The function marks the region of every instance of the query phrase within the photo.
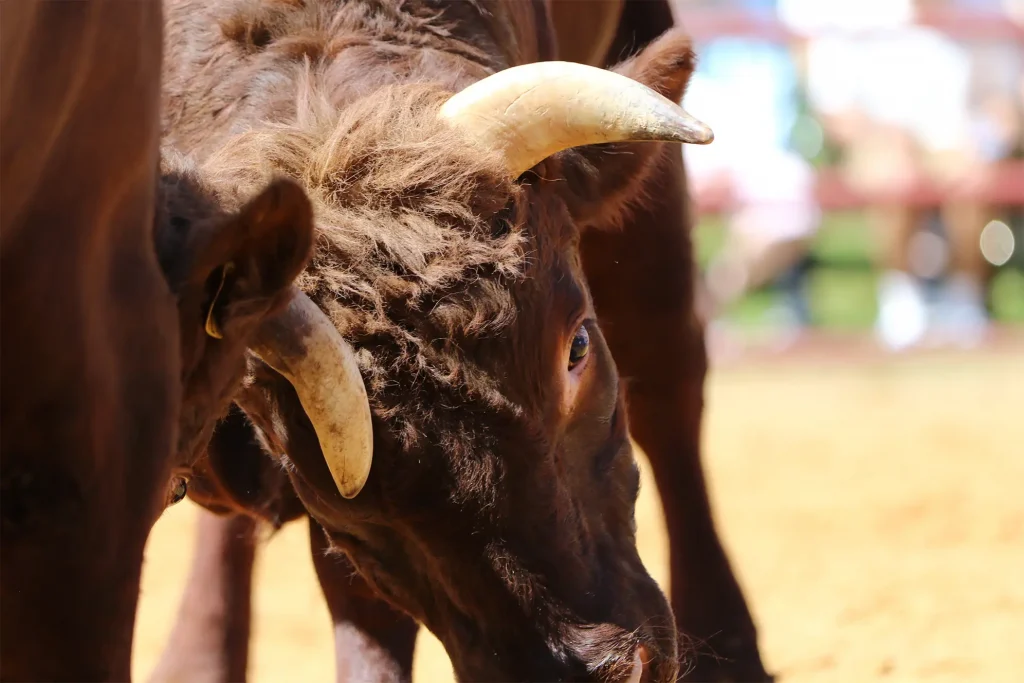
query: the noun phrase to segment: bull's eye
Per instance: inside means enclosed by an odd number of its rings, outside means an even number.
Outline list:
[[[571,370],[578,366],[588,355],[590,347],[590,341],[588,332],[586,326],[581,325],[576,332],[570,347],[568,367]]]
[[[187,483],[185,479],[179,478],[176,482],[170,493],[170,499],[169,503],[172,505],[177,503],[184,499],[187,493]]]

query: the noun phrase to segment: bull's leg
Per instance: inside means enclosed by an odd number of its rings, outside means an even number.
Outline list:
[[[360,578],[346,557],[336,554],[326,554],[327,542],[323,531],[316,522],[310,520],[310,538],[313,561],[334,625],[337,678],[338,683],[397,683],[411,680],[413,657],[418,625],[415,621],[375,596],[371,588]]]
[[[619,231],[590,231],[584,236],[582,250],[584,265],[602,328],[622,376],[627,379],[631,434],[648,455],[662,500],[670,542],[672,605],[680,631],[696,641],[697,653],[691,647],[682,669],[695,665],[687,678],[694,680],[763,680],[767,678],[759,655],[755,626],[714,527],[700,459],[700,431],[706,361],[703,328],[694,311],[694,271],[689,218],[684,205],[685,179],[678,147],[665,159],[665,170],[649,193],[653,204],[635,212],[635,219]]]
[[[194,683],[235,683],[246,680],[250,628],[252,576],[255,558],[257,522],[246,515],[219,516],[201,509],[197,522],[197,535],[192,569],[179,609],[177,620],[165,650],[150,679],[151,683],[189,682]]]

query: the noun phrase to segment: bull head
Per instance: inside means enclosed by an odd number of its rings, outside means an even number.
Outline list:
[[[582,145],[631,141],[667,141],[708,145],[714,138],[712,130],[669,100],[643,84],[613,72],[576,63],[542,62],[507,69],[473,84],[447,100],[439,115],[487,148],[501,150],[513,178],[558,151]],[[284,313],[265,323],[252,350],[266,363],[291,382],[317,434],[325,460],[342,497],[355,498],[367,480],[372,462],[373,439],[369,404],[353,350],[322,311],[298,289]]]
[[[502,151],[512,177],[518,176],[552,154],[568,148],[592,144],[634,141],[665,141],[708,145],[714,138],[712,130],[671,101],[643,84],[612,71],[575,63],[553,61],[535,63],[509,68],[475,83],[453,96],[441,108],[439,115],[488,148]]]

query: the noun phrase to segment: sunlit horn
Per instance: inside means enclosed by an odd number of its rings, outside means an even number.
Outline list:
[[[373,446],[371,416],[367,395],[352,347],[347,343],[324,313],[301,291],[294,289],[291,301],[282,313],[264,322],[251,349],[268,365],[289,380],[295,389],[300,401],[316,432],[324,457],[339,491],[344,498],[353,498],[361,491],[368,477],[372,461]]]
[[[589,144],[628,141],[670,141],[706,145],[715,138],[711,129],[668,99],[638,82],[612,71],[570,62],[540,62],[506,69],[473,84],[448,99],[441,108],[440,115],[488,147],[504,153],[511,175],[517,176],[552,154],[564,149]]]

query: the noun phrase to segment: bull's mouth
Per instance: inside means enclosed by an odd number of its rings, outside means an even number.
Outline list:
[[[664,628],[653,625],[662,618],[651,619],[641,627],[630,630],[614,624],[560,624],[548,629],[556,636],[540,634],[528,618],[517,628],[508,622],[508,614],[496,618],[497,628],[493,630],[478,620],[470,620],[465,614],[448,612],[443,624],[431,624],[431,631],[440,638],[451,659],[458,681],[585,681],[597,683],[667,683],[676,681],[678,674],[675,627],[669,610]]]
[[[627,652],[606,653],[603,658],[609,661],[595,667],[594,662],[587,662],[553,653],[551,657],[526,658],[512,670],[496,662],[489,666],[476,662],[460,662],[458,657],[453,657],[453,663],[458,681],[496,680],[563,681],[592,681],[596,683],[649,683],[674,681],[677,677],[674,664],[654,662],[646,645],[641,644],[634,647],[631,654]]]
[[[333,550],[348,557],[377,596],[426,625],[445,645],[460,681],[520,680],[537,681],[557,680],[643,683],[674,681],[677,671],[674,623],[665,597],[633,557],[628,576],[615,570],[632,551],[625,546],[606,549],[609,554],[593,561],[608,568],[607,585],[594,590],[607,595],[624,594],[631,597],[611,600],[610,611],[601,610],[577,621],[558,616],[541,628],[535,612],[514,614],[494,608],[496,593],[487,594],[483,587],[458,596],[448,592],[467,588],[454,585],[459,579],[426,568],[439,563],[467,567],[480,562],[474,551],[462,547],[458,554],[423,537],[420,522],[396,519],[390,511],[386,520],[375,506],[376,484],[354,506],[338,496],[308,424],[297,420],[302,406],[282,403],[281,413],[289,440],[281,443],[293,465],[289,475],[296,492],[313,518],[327,533]],[[614,429],[609,445],[617,451],[630,446],[626,430]],[[487,584],[497,593],[508,589],[498,578]],[[263,370],[278,381],[285,381],[270,368]],[[611,617],[622,609],[622,619]]]
[[[349,536],[330,533],[331,541],[340,541],[351,548],[353,543],[359,548],[355,553],[346,551],[366,581],[378,595],[424,624],[443,644],[452,662],[458,681],[591,681],[602,683],[666,683],[676,680],[678,670],[674,624],[666,601],[663,611],[650,604],[650,617],[639,627],[631,630],[611,623],[583,625],[565,622],[540,630],[534,614],[516,616],[491,609],[488,616],[467,614],[451,596],[441,593],[424,596],[406,581],[386,569],[394,566],[393,562],[381,562],[375,555],[367,555],[370,547]]]
[[[439,586],[450,582],[422,574],[410,581],[410,568],[418,563],[400,550],[403,544],[399,537],[369,541],[333,529],[327,532],[333,550],[346,555],[376,595],[424,624],[445,646],[459,681],[593,681],[603,683],[664,683],[675,681],[678,671],[674,622],[667,602],[655,584],[635,584],[625,592],[633,596],[630,615],[621,624],[603,623],[586,624],[551,615],[555,622],[538,618],[536,612],[494,609],[502,596],[491,595],[490,600],[468,595],[454,596]],[[459,605],[485,605],[486,612],[467,613]]]

